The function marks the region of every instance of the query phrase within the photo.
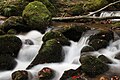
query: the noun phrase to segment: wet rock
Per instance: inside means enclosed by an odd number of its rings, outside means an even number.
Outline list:
[[[13,57],[17,57],[19,51],[22,45],[22,41],[17,37],[12,35],[2,35],[4,36],[0,36],[0,54],[8,54],[12,56]]]
[[[55,39],[61,43],[63,45],[70,45],[70,43],[68,39],[61,33],[58,31],[51,31],[49,32],[48,32],[44,35],[42,39],[44,43],[45,41],[46,43],[46,41],[51,39]]]
[[[107,66],[105,63],[104,63],[99,59],[93,56],[88,55],[88,56],[81,57],[81,60],[80,61],[82,65],[81,66],[82,71],[87,75],[91,77],[96,77],[94,76],[102,74],[109,70],[108,64]]]
[[[27,39],[26,39],[24,43],[24,44],[29,45],[33,45],[35,44],[31,41],[33,40]]]
[[[38,30],[42,33],[44,33],[46,28],[47,28],[48,25],[51,20],[51,13],[42,2],[36,1],[32,2],[30,2],[25,8],[22,14],[24,20],[31,30],[32,29]]]
[[[96,51],[103,48],[106,48],[109,44],[106,40],[98,39],[95,39],[91,40],[88,44],[93,47]]]
[[[52,80],[50,79],[54,78],[55,74],[54,70],[53,70],[50,68],[46,67],[44,68],[38,72],[38,74],[39,80]]]
[[[98,59],[100,59],[103,63],[112,64],[112,61],[105,56],[104,55],[100,55],[99,57],[98,55]]]
[[[0,3],[0,13],[1,15],[9,17],[10,16],[18,16],[22,15],[22,11],[23,11],[25,7],[28,3],[26,0],[1,0]]]
[[[29,80],[28,76],[28,72],[24,70],[19,70],[12,73],[12,80]]]
[[[105,40],[109,42],[109,41],[114,39],[114,33],[112,31],[106,30],[99,30],[101,31],[96,34],[91,36],[90,36],[89,40],[92,41],[90,40],[97,39],[101,39]]]
[[[93,47],[91,46],[84,46],[81,51],[81,53],[86,52],[88,52],[95,51]]]
[[[50,63],[54,63],[63,61],[64,57],[64,54],[62,52],[62,46],[57,40],[53,39],[52,39],[50,40],[49,40],[43,43],[42,47],[40,48],[42,49],[40,49],[38,54],[32,62],[27,68],[28,69],[29,69],[34,66],[38,64]]]
[[[77,25],[73,25],[71,26],[63,29],[65,30],[61,31],[64,36],[69,39],[77,42],[77,40],[78,42],[81,37],[82,33],[90,29],[91,28],[86,27],[88,26],[83,25],[79,26]]]
[[[115,59],[116,59],[120,60],[120,52],[115,55]]]
[[[17,64],[17,63],[14,58],[7,54],[0,54],[0,70],[11,70],[15,68]]]
[[[23,18],[19,16],[13,16],[11,17],[10,17],[7,19],[5,21],[1,26],[1,29],[5,32],[7,33],[10,29],[13,29],[17,31],[17,33],[20,32],[26,32],[30,30],[24,23],[23,20]]]

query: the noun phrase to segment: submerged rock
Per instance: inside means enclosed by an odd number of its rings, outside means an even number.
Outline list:
[[[8,54],[13,57],[17,57],[19,51],[22,46],[22,42],[18,37],[11,35],[2,35],[4,36],[0,36],[0,54]]]
[[[115,59],[116,59],[120,60],[120,52],[115,55]]]
[[[29,69],[34,66],[40,64],[48,63],[52,63],[61,62],[64,58],[64,54],[62,52],[62,46],[57,40],[53,39],[52,39],[50,40],[49,40],[43,43],[42,47],[40,48],[42,49],[40,49],[38,54],[32,62],[27,68],[28,69]]]
[[[51,80],[55,75],[54,69],[53,71],[51,68],[46,67],[44,68],[38,72],[38,76],[39,80]]]
[[[110,59],[103,55],[99,55],[101,56],[98,56],[98,60],[99,59],[103,62],[108,64],[112,64],[112,61]]]
[[[91,46],[84,46],[81,51],[81,53],[86,52],[88,52],[95,51],[93,47]]]
[[[28,76],[28,72],[24,70],[19,70],[12,73],[12,80],[29,80]]]
[[[88,44],[93,47],[96,51],[103,48],[106,48],[109,44],[106,40],[98,39],[95,39],[91,40]]]
[[[109,70],[109,66],[104,63],[99,59],[93,56],[87,55],[89,56],[85,56],[81,57],[80,61],[82,65],[81,66],[82,71],[87,75],[91,77],[95,77],[96,76],[104,73]]]
[[[42,37],[43,42],[47,42],[46,41],[51,39],[55,39],[63,45],[70,45],[70,43],[68,39],[61,33],[58,31],[49,31],[51,32],[47,32],[43,37],[43,39]]]
[[[14,58],[7,54],[0,54],[0,70],[11,70],[15,68],[17,64],[17,63]]]
[[[42,33],[44,33],[46,28],[47,28],[48,25],[51,20],[51,13],[42,2],[36,1],[32,2],[30,2],[25,8],[22,14],[24,20],[31,30],[33,30],[31,29],[35,30],[33,29],[38,30]]]
[[[24,44],[29,45],[34,45],[33,41],[29,39],[26,39],[24,43]]]

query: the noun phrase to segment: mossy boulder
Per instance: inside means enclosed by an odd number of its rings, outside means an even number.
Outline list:
[[[107,40],[98,39],[95,39],[91,40],[88,44],[93,47],[96,51],[100,49],[105,48],[109,45],[109,42],[105,41]]]
[[[62,30],[61,31],[64,36],[70,40],[77,41],[75,42],[79,41],[79,40],[81,37],[83,32],[88,31],[86,30],[90,30],[90,28],[85,25],[80,25],[82,26],[76,25],[72,25],[69,27],[65,28]]]
[[[27,71],[23,70],[19,70],[14,72],[13,72],[11,76],[12,76],[12,80],[29,80],[28,73]]]
[[[91,0],[87,1],[84,5],[83,8],[86,12],[90,11],[94,11],[99,9],[103,7],[109,3],[105,0]]]
[[[57,31],[49,31],[51,32],[47,32],[43,37],[43,39],[42,37],[43,42],[47,42],[46,41],[51,39],[55,39],[61,43],[63,45],[70,45],[70,42],[69,41],[61,32]]]
[[[0,36],[0,54],[8,54],[13,57],[17,57],[19,51],[22,46],[22,41],[17,37],[13,35],[2,35],[4,36]]]
[[[81,53],[86,52],[88,52],[95,51],[93,47],[91,46],[84,46],[81,51]]]
[[[22,14],[24,20],[31,30],[32,29],[38,30],[42,33],[44,33],[48,25],[51,20],[51,13],[42,2],[36,1],[32,2],[30,2],[25,8]]]
[[[87,75],[91,77],[95,77],[96,76],[104,73],[109,70],[109,66],[107,65],[97,58],[93,56],[88,55],[88,56],[81,57],[81,61],[80,59],[82,65],[81,66],[82,71]]]
[[[40,49],[38,54],[32,62],[28,67],[27,69],[28,69],[38,64],[50,63],[54,63],[63,61],[64,57],[64,54],[62,52],[62,46],[57,40],[53,39],[49,40],[43,43],[43,44],[41,48],[42,49]]]
[[[99,30],[99,32],[97,34],[90,36],[89,41],[93,40],[94,39],[102,39],[108,41],[108,42],[114,39],[114,33],[112,31],[108,30]]]
[[[113,63],[110,59],[103,55],[99,55],[101,56],[98,56],[98,60],[99,59],[103,62],[107,64],[112,64]]]
[[[46,67],[43,68],[43,69],[38,72],[39,80],[52,80],[50,79],[54,78],[55,74],[55,71],[53,69]]]
[[[17,63],[14,58],[7,54],[0,54],[0,70],[11,70],[15,68],[17,64]]]
[[[28,3],[26,0],[4,0],[0,1],[0,13],[1,15],[9,17],[10,16],[18,16],[22,15],[22,13],[25,7]]]
[[[1,26],[1,29],[5,32],[7,33],[10,29],[13,29],[17,31],[17,33],[21,32],[25,32],[30,30],[29,27],[28,27],[24,24],[23,19],[21,16],[14,16],[10,17],[7,19],[5,21]]]

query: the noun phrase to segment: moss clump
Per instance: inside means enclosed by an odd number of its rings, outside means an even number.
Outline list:
[[[88,55],[88,56],[81,57],[81,65],[82,63],[81,67],[82,71],[88,75],[88,76],[93,77],[94,77],[103,73],[109,70],[109,69],[108,65],[104,64],[102,61],[97,58],[96,58],[93,56]]]
[[[105,0],[90,0],[84,4],[83,9],[86,11],[92,11],[97,10],[103,7],[107,4],[109,3]]]
[[[10,16],[15,16],[22,15],[22,11],[23,11],[25,7],[28,3],[26,0],[3,0],[1,1],[0,2],[0,10],[1,14],[0,12],[1,15],[9,17]]]
[[[46,41],[51,39],[55,39],[61,43],[63,45],[70,45],[70,43],[68,39],[61,33],[58,31],[51,31],[49,32],[48,32],[44,35],[42,40],[44,41],[42,42],[46,42]]]
[[[17,37],[12,35],[2,35],[4,36],[0,36],[0,54],[8,54],[14,57],[17,57],[19,51],[22,45],[22,44],[21,40]]]
[[[38,64],[49,63],[61,62],[64,58],[64,54],[62,52],[62,46],[56,39],[52,39],[50,40],[49,40],[43,43],[43,44],[40,50],[39,51],[38,55],[36,57],[28,67],[27,69],[28,69]]]
[[[14,58],[7,54],[0,54],[0,70],[10,70],[14,69],[17,64],[17,63],[14,59]],[[4,50],[5,50],[5,49],[4,48]]]
[[[29,3],[25,8],[22,14],[23,18],[26,23],[31,29],[35,29],[38,30],[43,33],[45,30],[47,26],[51,20],[51,13],[50,12],[43,3],[38,1],[34,1],[34,2]]]
[[[7,33],[8,34],[16,34],[18,32],[14,29],[10,29]]]
[[[22,17],[18,16],[13,16],[11,17],[10,17],[6,20],[5,21],[1,26],[1,29],[5,32],[7,33],[10,29],[14,29],[15,30],[19,33],[20,32],[28,31],[30,29],[28,28],[27,27],[23,22],[23,21]]]

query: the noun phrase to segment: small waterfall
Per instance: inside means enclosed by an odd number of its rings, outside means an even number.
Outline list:
[[[63,62],[59,63],[54,63],[40,64],[33,67],[32,69],[28,70],[31,74],[30,73],[29,77],[30,75],[29,80],[38,80],[38,75],[37,75],[40,70],[45,67],[48,67],[56,71],[56,74],[53,80],[59,80],[59,79],[62,75],[64,72],[65,71],[70,69],[74,69],[78,68],[81,64],[79,62],[80,52],[82,48],[86,45],[88,45],[88,40],[89,36],[99,32],[95,31],[97,30],[92,30],[90,31],[89,31],[83,34],[79,41],[77,42],[75,42],[71,41],[71,46],[63,46],[63,49],[65,54],[65,58]],[[30,31],[30,32],[24,35],[16,35],[22,40],[23,44],[23,45],[19,53],[18,59],[17,57],[16,60],[18,63],[18,64],[14,70],[10,71],[6,71],[2,72],[1,70],[0,74],[0,80],[12,80],[11,77],[12,72],[16,71],[17,70],[25,70],[26,68],[31,62],[35,57],[37,54],[43,42],[42,43],[42,39],[43,35],[37,31]],[[120,52],[120,41],[119,39],[114,42],[111,42],[109,46],[107,48],[99,50],[100,51],[93,52],[91,52],[97,56],[102,54],[106,56],[113,61],[113,64],[110,64],[110,68],[111,67],[109,72],[116,72],[120,73],[119,68],[120,70],[120,60],[118,60],[114,58],[116,54]],[[33,45],[25,44],[25,40],[27,39],[31,40]],[[114,68],[116,69],[118,70],[114,70]]]
[[[100,17],[104,17],[115,16],[120,16],[120,11],[102,11],[100,15]],[[112,21],[120,21],[120,19],[112,19]]]

